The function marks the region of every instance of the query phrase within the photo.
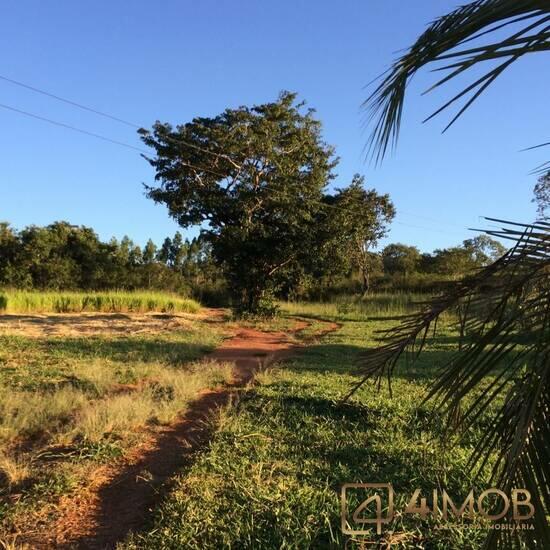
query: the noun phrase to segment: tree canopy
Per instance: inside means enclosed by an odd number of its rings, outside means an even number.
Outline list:
[[[282,286],[307,274],[322,275],[331,270],[342,270],[345,262],[334,262],[335,257],[343,259],[343,253],[370,247],[384,234],[394,212],[389,198],[363,189],[363,179],[358,176],[349,187],[332,196],[325,193],[328,183],[335,177],[333,170],[337,163],[333,148],[324,142],[321,135],[321,124],[294,93],[283,92],[275,102],[226,110],[214,118],[197,118],[174,129],[170,124],[157,122],[150,131],[140,130],[143,141],[157,154],[147,159],[155,169],[157,186],[147,188],[148,197],[167,206],[170,213],[184,228],[201,224],[203,234],[211,244],[214,257],[224,271],[231,286],[238,309],[257,313],[267,299]]]

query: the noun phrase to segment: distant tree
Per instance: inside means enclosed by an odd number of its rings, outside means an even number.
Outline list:
[[[148,197],[167,206],[170,214],[184,228],[197,225],[206,225],[203,234],[211,244],[213,256],[226,275],[239,309],[256,313],[294,264],[299,264],[301,257],[314,253],[311,248],[315,240],[315,217],[322,205],[323,190],[331,178],[334,165],[333,150],[321,140],[321,123],[315,119],[312,110],[303,111],[304,103],[296,103],[296,94],[285,92],[273,103],[227,110],[213,118],[198,118],[175,129],[170,125],[157,122],[151,131],[139,130],[144,143],[154,149],[156,156],[147,160],[155,169],[159,187],[148,187]]]
[[[433,255],[434,263],[433,262],[434,271],[441,274],[460,276],[479,266],[472,257],[471,251],[461,246],[456,246],[443,249],[439,249],[435,250]]]
[[[345,241],[346,249],[353,266],[357,268],[361,276],[363,293],[367,293],[370,286],[370,274],[378,259],[372,252],[381,238],[387,234],[389,224],[395,216],[395,209],[388,194],[380,195],[374,189],[364,190],[365,180],[363,175],[355,174],[350,186],[339,191],[336,196],[335,204],[338,208],[335,216],[337,223],[334,235]]]
[[[498,241],[485,234],[481,234],[471,239],[463,240],[463,246],[470,254],[476,265],[481,266],[485,266],[501,257],[506,253],[507,249]]]
[[[32,286],[32,279],[30,275],[26,270],[20,269],[19,260],[20,260],[21,246],[19,234],[6,222],[0,222],[0,285],[6,286],[23,287]]]
[[[548,214],[550,210],[550,171],[548,171],[538,179],[534,189],[534,194],[535,196],[533,200],[537,205],[537,212],[541,219],[548,218]]]
[[[77,285],[79,270],[77,263],[65,253],[65,247],[68,237],[74,227],[65,222],[56,222],[46,227],[29,226],[20,232],[21,248],[19,259],[20,268],[26,271],[32,279],[32,284],[35,288],[44,289],[73,288]]]
[[[146,265],[152,264],[156,258],[157,248],[154,242],[150,238],[146,244],[143,251],[142,259],[142,263]]]
[[[505,254],[506,250],[504,246],[498,241],[486,235],[481,235],[463,241],[462,246],[451,247],[434,251],[432,266],[433,271],[443,274],[459,276],[466,274],[477,268],[480,268],[489,264]]]
[[[190,286],[180,270],[156,261],[156,247],[150,238],[143,251],[126,236],[119,242],[115,237],[106,243],[101,241],[96,233],[91,228],[73,225],[67,222],[55,222],[45,227],[29,226],[18,232],[5,223],[0,223],[0,286],[43,289],[72,289],[95,290],[113,288],[129,289],[146,288],[187,292]],[[180,255],[184,255],[187,246],[184,242]]]
[[[142,263],[143,253],[139,245],[137,245],[133,244],[130,249],[129,254],[129,264],[132,266],[136,266],[141,264]]]
[[[418,266],[419,271],[423,273],[432,273],[436,271],[436,259],[433,254],[427,253],[422,253],[420,259]]]
[[[409,275],[417,270],[420,263],[421,256],[418,248],[398,243],[387,245],[382,252],[382,258],[384,271],[390,275],[399,274]]]
[[[158,251],[157,256],[157,260],[161,263],[165,264],[169,264],[171,255],[172,246],[172,242],[170,238],[166,237],[161,247]]]
[[[175,233],[173,240],[172,238],[169,254],[169,262],[171,266],[177,271],[181,271],[187,255],[186,245],[183,240],[181,233],[179,231]]]
[[[116,253],[119,261],[122,266],[124,266],[131,262],[130,261],[131,252],[134,247],[133,241],[126,235],[124,235],[120,242]]]

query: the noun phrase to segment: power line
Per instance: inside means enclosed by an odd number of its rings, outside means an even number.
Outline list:
[[[458,227],[464,230],[464,226],[463,226],[434,218],[422,215],[412,213],[405,210],[399,209],[399,213],[404,215],[409,216],[428,221],[442,225],[449,226]]]
[[[2,108],[45,122],[89,136],[114,144],[138,151],[143,154],[149,154],[151,151],[117,140],[71,125],[32,113],[4,104],[0,103],[0,108]],[[219,177],[225,178],[228,175],[224,175],[207,168],[180,161],[184,165],[192,169],[201,171],[208,172]]]
[[[81,104],[46,91],[22,82],[0,75],[0,79],[49,97],[68,104],[104,117],[135,128],[139,130],[140,126],[115,116]]]
[[[394,223],[405,226],[418,229],[426,230],[426,231],[442,233],[448,235],[457,236],[458,234],[459,233],[454,233],[440,229],[436,228],[430,228],[428,227],[411,224],[406,223],[397,221],[396,221],[392,223]]]
[[[108,142],[144,153],[149,153],[149,151],[140,148],[127,143],[112,139],[108,137],[64,123],[38,115],[13,107],[0,103],[0,107],[17,113],[61,127]]]
[[[144,126],[126,120],[116,116],[96,109],[52,93],[31,85],[0,75],[0,79],[18,86],[46,96],[56,100],[84,110],[126,125],[136,129],[140,129]],[[232,160],[226,155],[209,150],[196,145],[179,138],[175,138],[171,136],[165,135],[164,138],[169,141],[179,144],[183,144],[200,151],[227,160]]]

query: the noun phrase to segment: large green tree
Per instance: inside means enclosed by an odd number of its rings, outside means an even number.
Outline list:
[[[422,311],[391,331],[382,347],[371,352],[365,363],[365,380],[372,375],[390,375],[400,355],[416,343],[420,351],[429,328],[444,313],[457,307],[461,310],[461,333],[469,336],[466,344],[442,372],[430,394],[466,430],[493,405],[497,410],[491,421],[485,423],[483,435],[474,452],[471,464],[485,464],[488,459],[492,461],[494,479],[501,489],[508,491],[517,486],[530,489],[536,509],[534,519],[535,531],[491,530],[486,547],[515,548],[522,536],[532,548],[550,548],[548,518],[550,504],[550,223],[539,222],[531,225],[512,224],[492,234],[516,241],[516,245],[502,258],[461,282]],[[473,82],[451,97],[433,116],[463,100],[463,104],[451,120],[449,126],[511,65],[527,54],[550,50],[550,2],[546,0],[478,0],[465,5],[434,21],[409,49],[395,61],[367,101],[374,125],[370,141],[372,154],[380,161],[398,137],[407,86],[417,70],[436,62],[440,77],[432,90],[470,72],[475,74]],[[475,392],[479,394],[464,411],[461,407],[464,397]],[[493,375],[496,381],[483,391],[488,375]]]
[[[184,228],[200,225],[206,238],[210,241],[214,258],[223,268],[232,290],[238,309],[256,313],[282,279],[284,270],[299,264],[304,254],[312,254],[316,235],[316,215],[323,206],[323,191],[332,177],[332,170],[336,163],[333,149],[322,140],[320,122],[314,117],[314,112],[296,99],[296,94],[285,92],[273,103],[228,109],[213,118],[197,118],[174,129],[170,124],[157,122],[150,131],[139,130],[144,143],[153,149],[155,154],[147,159],[155,170],[157,186],[146,189],[150,198],[167,206],[170,214]]]

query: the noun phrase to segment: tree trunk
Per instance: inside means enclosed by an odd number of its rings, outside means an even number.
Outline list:
[[[362,287],[363,295],[367,295],[369,291],[370,287],[370,276],[368,268],[364,268],[363,270],[362,268]]]

